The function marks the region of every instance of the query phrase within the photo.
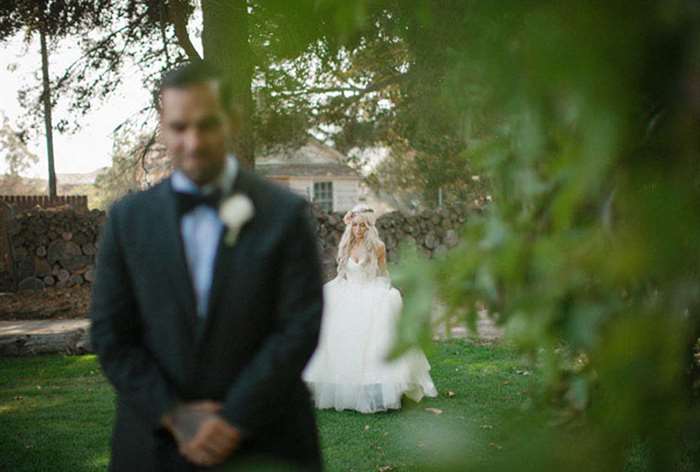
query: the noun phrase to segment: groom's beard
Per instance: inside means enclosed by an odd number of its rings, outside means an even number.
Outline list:
[[[202,155],[193,155],[174,160],[178,164],[174,167],[184,173],[192,182],[201,187],[216,181],[224,170],[226,159],[225,155],[222,159],[216,158],[212,158],[203,153]]]

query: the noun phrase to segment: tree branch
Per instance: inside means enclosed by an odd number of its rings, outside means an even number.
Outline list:
[[[393,76],[387,78],[368,85],[369,86],[363,88],[359,87],[346,86],[330,87],[320,87],[291,91],[277,90],[275,93],[285,97],[289,97],[339,92],[350,92],[356,94],[355,98],[361,97],[369,93],[380,90],[388,86],[403,81],[408,74],[407,73]]]
[[[393,75],[370,84],[366,87],[354,87],[350,85],[333,87],[317,87],[298,90],[275,90],[276,93],[284,97],[295,97],[307,95],[315,95],[327,93],[344,92],[350,92],[356,95],[352,98],[361,98],[369,93],[378,91],[392,85],[396,84],[405,80],[409,73]]]
[[[168,51],[168,42],[166,32],[166,7],[163,0],[159,0],[159,21],[160,25],[161,37],[163,44],[163,51],[166,59],[166,63],[169,68],[171,65],[170,57]]]
[[[176,1],[169,2],[167,7],[170,20],[174,27],[175,34],[178,43],[190,60],[201,60],[200,56],[194,47],[187,31],[187,22],[188,18],[184,6],[183,2],[179,0],[174,0]]]
[[[56,88],[60,88],[65,81],[70,77],[74,69],[80,62],[87,61],[95,52],[108,45],[110,41],[126,30],[128,30],[127,36],[133,31],[141,20],[146,17],[146,13],[143,13],[136,17],[134,21],[128,23],[122,27],[116,30],[111,32],[105,37],[101,39],[68,66],[65,69],[63,74],[56,82]]]
[[[363,88],[349,87],[319,87],[315,88],[311,88],[293,91],[289,91],[279,90],[275,91],[275,93],[285,97],[289,97],[320,94],[340,92],[346,92],[359,93],[363,91]]]

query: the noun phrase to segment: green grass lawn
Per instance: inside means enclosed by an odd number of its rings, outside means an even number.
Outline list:
[[[444,463],[468,455],[488,461],[497,456],[515,440],[503,420],[516,415],[528,398],[528,389],[537,377],[524,370],[515,352],[504,346],[477,346],[463,340],[436,343],[428,356],[433,368],[432,375],[441,396],[416,404],[407,400],[402,411],[369,415],[352,412],[320,411],[318,417],[323,451],[328,471],[400,471],[423,470],[437,459]],[[94,356],[71,357],[47,356],[22,359],[0,359],[0,470],[23,471],[65,471],[104,470],[107,464],[110,432],[112,423],[114,394],[102,376]]]

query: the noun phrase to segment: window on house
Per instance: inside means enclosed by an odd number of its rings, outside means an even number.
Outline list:
[[[324,211],[329,212],[333,211],[333,187],[332,182],[314,182],[314,194],[313,201],[319,205]]]

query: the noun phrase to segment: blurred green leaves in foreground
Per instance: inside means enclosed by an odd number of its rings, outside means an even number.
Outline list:
[[[451,49],[441,92],[453,99],[454,136],[463,136],[461,126],[472,116],[488,116],[494,127],[478,140],[464,139],[462,155],[490,182],[492,202],[483,213],[468,217],[462,244],[437,261],[404,256],[395,281],[405,290],[405,315],[399,328],[400,347],[424,339],[430,320],[429,304],[433,296],[449,306],[446,319],[457,318],[474,326],[479,305],[506,328],[507,337],[545,373],[545,387],[531,414],[544,405],[559,409],[562,421],[546,430],[522,430],[523,450],[509,452],[495,470],[622,470],[635,448],[643,447],[648,471],[699,470],[700,415],[696,404],[700,378],[692,352],[699,335],[700,201],[700,7],[697,2],[545,1],[446,2],[469,25],[469,42]],[[456,20],[444,26],[423,15],[424,30],[460,25]],[[479,82],[480,96],[475,100],[472,88],[460,85]],[[457,469],[470,465],[467,457]]]

